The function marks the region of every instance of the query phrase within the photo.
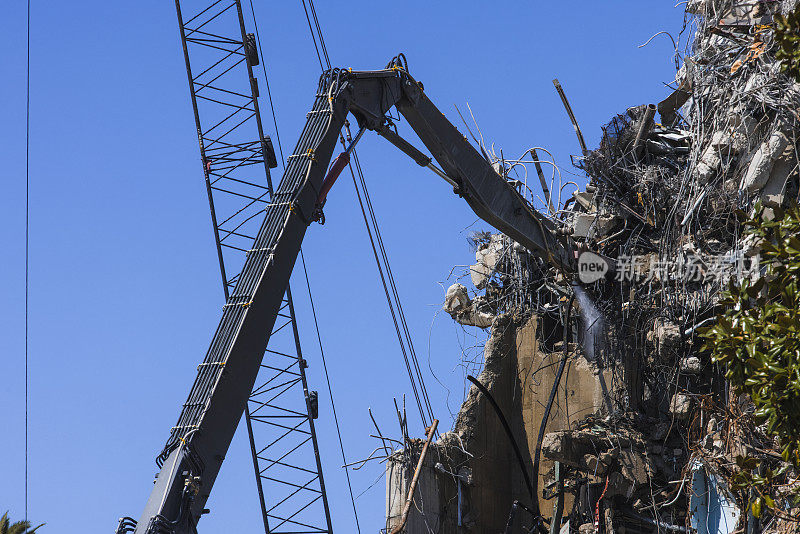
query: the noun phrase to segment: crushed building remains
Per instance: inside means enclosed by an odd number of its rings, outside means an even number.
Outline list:
[[[490,330],[478,381],[485,388],[471,387],[452,431],[442,432],[426,454],[405,530],[408,534],[465,532],[636,533],[640,532],[769,533],[798,532],[799,508],[762,522],[749,513],[747,498],[728,489],[726,478],[741,453],[776,454],[774,441],[761,428],[746,422],[752,403],[731,391],[720,368],[701,352],[698,330],[716,317],[720,292],[729,281],[759,275],[757,244],[742,238],[737,211],[752,213],[757,202],[771,208],[799,198],[800,85],[780,72],[774,53],[774,14],[791,11],[798,2],[753,0],[690,0],[686,5],[686,33],[693,36],[670,93],[661,102],[630,107],[607,122],[598,148],[584,151],[575,163],[588,176],[588,186],[561,203],[557,187],[546,188],[544,203],[554,223],[582,247],[612,261],[614,276],[587,283],[568,277],[501,234],[475,234],[476,262],[465,276],[476,290],[457,282],[447,290],[443,309],[459,324]],[[401,447],[387,455],[387,533],[395,529],[423,443],[404,436]],[[531,149],[531,160],[496,159],[495,168],[510,180],[530,163],[542,175],[537,149]],[[520,192],[532,197],[526,180],[518,180]],[[797,485],[799,473],[785,475]]]

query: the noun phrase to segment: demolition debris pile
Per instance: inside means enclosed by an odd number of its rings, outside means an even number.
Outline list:
[[[720,294],[729,282],[760,276],[757,242],[742,237],[740,214],[752,215],[759,202],[770,210],[799,198],[800,84],[781,72],[776,56],[774,15],[794,10],[796,1],[689,0],[682,34],[689,37],[672,91],[662,102],[628,108],[605,124],[599,148],[584,151],[577,164],[588,176],[588,186],[561,203],[558,187],[545,188],[544,204],[562,233],[570,236],[581,248],[613,260],[614,276],[581,285],[576,277],[559,272],[503,235],[475,234],[476,264],[470,268],[471,284],[484,294],[472,295],[465,285],[455,284],[447,291],[444,308],[460,324],[492,329],[480,381],[509,421],[508,441],[479,390],[472,388],[453,432],[443,434],[427,462],[441,467],[415,499],[421,532],[499,531],[524,532],[549,528],[550,532],[712,532],[796,532],[800,510],[788,502],[775,503],[774,513],[755,518],[749,505],[752,496],[729,485],[738,457],[778,458],[780,451],[763,426],[752,424],[752,402],[729,387],[722,369],[701,351],[700,331],[720,314]],[[498,160],[494,166],[511,180],[531,163],[542,177],[537,149],[530,149],[531,160]],[[403,486],[402,477],[391,473],[408,469],[409,458],[391,460],[387,499]],[[800,484],[796,471],[784,472],[783,484]],[[526,178],[513,183],[530,196]],[[506,442],[521,450],[518,463]]]

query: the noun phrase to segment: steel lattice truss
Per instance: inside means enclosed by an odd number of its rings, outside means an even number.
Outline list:
[[[262,127],[258,103],[258,85],[252,68],[258,64],[258,51],[254,37],[246,33],[240,0],[175,0],[177,9],[201,154],[225,296],[234,288],[246,256],[251,249],[273,191],[269,168],[275,165],[272,146]],[[290,290],[287,286],[285,298],[271,336],[246,413],[246,420],[266,532],[317,533],[331,532],[330,517],[312,415],[315,401],[310,400]]]

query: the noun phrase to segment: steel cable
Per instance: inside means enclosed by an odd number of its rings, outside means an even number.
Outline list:
[[[300,253],[312,314],[322,362],[332,408],[332,413],[339,442],[342,459],[345,466],[345,473],[353,507],[357,530],[360,534],[360,526],[353,495],[351,482],[343,441],[333,395],[331,381],[329,375],[311,289],[302,247]],[[262,69],[266,84],[268,100],[270,104],[279,152],[281,154],[282,166],[285,171],[286,165],[276,117],[264,60],[257,20],[254,9],[253,1],[249,0],[251,10]]]
[[[394,279],[371,202],[357,154],[354,149],[353,158],[355,165],[355,172],[351,163],[349,167],[358,196],[361,209],[386,296],[407,370],[424,427],[428,426],[428,417],[433,420],[433,412],[413,345]],[[301,0],[303,5],[312,39],[320,66],[324,71],[323,62],[330,70],[331,64],[314,5],[312,0]],[[364,197],[367,202],[367,207],[365,211],[359,190],[359,182],[364,193]],[[373,230],[378,242],[378,248],[376,248],[373,236]],[[404,336],[409,347],[407,352],[403,340]],[[370,231],[370,219],[373,224]],[[387,277],[389,281],[388,287],[386,283]],[[398,315],[401,320],[398,325]],[[381,267],[381,260],[385,268]],[[358,182],[355,178],[358,173]],[[371,214],[367,217],[366,211]],[[391,301],[394,296],[394,305]],[[317,32],[315,36],[314,26]],[[340,140],[344,142],[343,136]],[[312,17],[314,21],[312,26]]]
[[[369,224],[361,193],[351,164],[350,166],[351,174],[367,232],[373,252],[381,281],[383,286],[390,313],[395,329],[401,351],[411,383],[412,390],[417,404],[423,425],[427,426],[427,421],[411,366],[395,311],[394,304],[390,295],[389,287],[387,284],[383,266],[379,257],[378,252],[373,235],[373,230]]]
[[[326,362],[314,304],[309,279],[303,254],[301,249],[300,253],[308,292],[324,370],[332,406],[332,410],[338,437],[347,482],[357,530],[359,534],[361,533],[359,520],[349,472],[348,464],[344,448],[343,441],[333,398],[332,388]],[[305,1],[303,0],[303,5],[320,66],[323,72],[325,71],[317,44],[308,14]],[[329,71],[331,67],[330,61],[324,44],[321,31],[315,10],[311,1],[311,7],[321,43],[325,54],[325,58]],[[272,106],[271,96],[268,90],[268,95]],[[278,136],[279,150],[280,148],[280,140]],[[276,125],[275,123],[277,137],[277,122]],[[273,119],[275,118],[273,107]]]
[[[419,389],[422,394],[423,400],[427,413],[431,421],[435,419],[416,353],[412,342],[410,333],[394,279],[377,220],[372,204],[360,164],[357,155],[354,155],[354,161],[366,202],[381,254],[387,273],[394,300],[396,304],[403,331],[419,385]],[[423,423],[426,428],[428,424],[423,416]]]
[[[24,521],[28,521],[28,343],[29,321],[29,189],[29,172],[30,122],[30,24],[31,2],[27,1],[26,35],[27,42],[26,49],[27,58],[26,69],[26,178],[25,221],[25,333],[25,356],[24,379],[25,414],[25,430],[24,434],[25,462],[24,474],[25,478],[24,489]]]
[[[300,255],[306,284],[319,347],[325,376],[331,402],[332,412],[338,437],[343,464],[352,501],[357,530],[360,534],[360,526],[355,505],[355,499],[353,496],[348,464],[344,448],[343,441],[332,391],[332,387],[329,375],[319,328],[314,302],[310,286],[310,282],[303,253],[301,248]]]

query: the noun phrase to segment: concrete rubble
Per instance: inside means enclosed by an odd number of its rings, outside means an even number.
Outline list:
[[[447,290],[443,308],[457,323],[489,330],[478,377],[506,419],[509,437],[488,397],[472,386],[451,431],[442,433],[425,465],[422,490],[405,532],[501,532],[626,533],[655,532],[798,533],[798,524],[775,517],[756,526],[746,511],[748,496],[729,490],[726,480],[739,454],[779,455],[764,429],[746,422],[753,403],[730,392],[721,370],[701,352],[697,330],[716,317],[720,290],[732,279],[759,275],[757,244],[741,240],[736,210],[751,212],[758,200],[774,207],[796,199],[800,190],[800,85],[780,73],[774,56],[772,16],[793,9],[794,1],[691,0],[685,4],[688,43],[674,83],[660,103],[630,107],[605,124],[600,145],[574,161],[589,179],[585,191],[575,191],[561,206],[554,197],[553,223],[583,248],[616,260],[616,276],[582,286],[499,233],[474,235],[476,263],[465,273],[475,290],[457,282]],[[416,444],[392,456],[388,464],[387,495],[403,495]],[[497,157],[496,168],[511,181],[513,165]],[[387,529],[397,524],[397,506],[387,502]],[[698,510],[714,510],[728,522],[700,518]],[[698,498],[697,486],[717,488]],[[800,509],[786,509],[788,515],[800,516]]]
[[[463,325],[485,328],[491,326],[494,319],[494,315],[488,304],[485,296],[478,296],[472,299],[468,296],[467,288],[461,284],[454,284],[448,288],[445,298],[445,303],[443,309],[450,314],[453,319]]]

